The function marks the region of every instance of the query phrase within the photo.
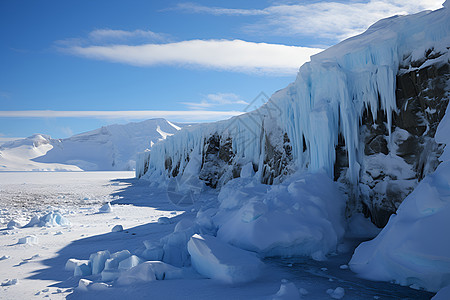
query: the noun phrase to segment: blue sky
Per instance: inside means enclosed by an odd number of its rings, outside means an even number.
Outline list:
[[[360,33],[380,18],[442,7],[443,0],[409,1],[404,0],[348,1],[151,1],[80,0],[76,1],[45,0],[1,0],[0,6],[0,137],[22,137],[37,133],[44,133],[56,138],[61,138],[109,124],[143,120],[152,117],[164,117],[172,121],[198,122],[222,119],[245,110],[248,105],[261,91],[269,95],[293,81],[299,66],[313,54],[350,36]]]

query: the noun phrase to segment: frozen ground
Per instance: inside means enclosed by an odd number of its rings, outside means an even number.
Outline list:
[[[157,241],[174,230],[175,224],[182,219],[194,219],[196,206],[189,207],[184,211],[172,204],[162,190],[151,189],[146,181],[137,181],[131,172],[64,172],[60,173],[12,172],[0,174],[0,284],[0,299],[38,299],[42,298],[57,299],[65,298],[74,299],[270,299],[279,291],[282,279],[286,279],[295,285],[303,299],[338,299],[344,290],[343,299],[430,299],[433,294],[383,282],[373,282],[357,278],[346,266],[354,248],[360,240],[348,239],[341,248],[348,250],[325,261],[316,261],[304,258],[265,259],[262,274],[257,280],[248,283],[226,284],[215,280],[203,278],[188,268],[183,279],[159,280],[122,286],[92,289],[87,292],[73,289],[79,284],[80,277],[73,277],[73,272],[63,269],[69,258],[88,259],[91,253],[108,249],[111,253],[125,249],[133,253],[138,252],[144,240]],[[12,218],[24,226],[34,214],[43,215],[47,212],[58,211],[70,221],[70,225],[13,229],[6,229],[7,224]],[[37,244],[18,244],[18,240],[27,236],[37,236]],[[112,213],[98,213],[99,208],[105,203],[112,201]],[[124,232],[111,232],[112,227],[119,224],[124,227]],[[158,224],[159,217],[169,217],[167,224]],[[96,277],[87,277],[96,282]]]

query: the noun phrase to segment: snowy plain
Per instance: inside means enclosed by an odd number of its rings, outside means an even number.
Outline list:
[[[308,258],[267,258],[262,260],[263,264],[260,276],[249,283],[225,283],[219,280],[207,279],[190,267],[182,268],[183,279],[154,280],[147,282],[136,282],[123,285],[102,284],[99,275],[82,276],[83,278],[100,283],[84,290],[79,277],[74,277],[73,272],[65,270],[66,262],[71,258],[88,260],[92,253],[108,249],[111,253],[127,249],[133,254],[139,254],[145,241],[156,242],[176,229],[181,220],[193,220],[197,213],[198,205],[181,208],[168,201],[167,190],[149,186],[148,182],[136,180],[131,172],[9,172],[0,174],[0,259],[0,295],[0,299],[63,299],[123,299],[128,298],[147,299],[290,299],[289,297],[309,299],[430,299],[433,294],[383,282],[372,282],[359,278],[346,267],[354,249],[361,240],[361,233],[346,237],[340,247],[341,253],[332,255],[322,262]],[[36,214],[41,216],[51,211],[58,212],[69,221],[70,225],[6,229],[8,222],[12,219],[24,226]],[[37,244],[19,244],[18,239],[34,235],[37,239]],[[99,209],[107,202],[112,202],[111,213],[99,213]],[[206,200],[217,197],[216,193],[209,191],[202,193]],[[125,230],[120,232],[111,232],[112,228],[120,224]],[[157,222],[162,217],[168,218],[169,222]],[[367,229],[362,235],[369,233]]]

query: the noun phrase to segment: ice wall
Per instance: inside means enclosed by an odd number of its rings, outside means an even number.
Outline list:
[[[364,33],[344,41],[312,57],[310,62],[301,67],[295,81],[286,88],[274,94],[266,105],[255,111],[229,120],[185,129],[162,143],[156,144],[147,158],[148,170],[146,177],[167,176],[167,159],[170,158],[172,166],[177,163],[181,175],[191,159],[202,153],[205,141],[214,133],[231,137],[235,159],[243,163],[252,161],[258,168],[257,176],[261,176],[264,162],[266,139],[271,139],[271,143],[280,146],[279,140],[273,132],[279,131],[287,133],[292,149],[293,159],[297,168],[304,168],[312,171],[323,169],[332,179],[334,163],[336,159],[334,150],[340,134],[344,140],[349,162],[349,167],[346,175],[350,182],[357,184],[364,150],[359,137],[359,127],[364,110],[368,109],[374,120],[381,110],[385,113],[389,135],[392,127],[392,113],[397,110],[395,94],[396,78],[400,65],[408,61],[417,61],[424,57],[427,50],[432,49],[437,53],[447,53],[436,59],[448,63],[448,52],[447,45],[450,45],[450,22],[448,9],[444,8],[432,12],[428,11],[406,16],[396,16],[379,21],[373,25]]]

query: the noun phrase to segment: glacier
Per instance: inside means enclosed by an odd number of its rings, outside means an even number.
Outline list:
[[[415,15],[397,16],[382,20],[371,26],[365,33],[346,40],[322,52],[311,57],[311,61],[301,67],[294,83],[275,93],[267,103],[255,111],[223,121],[189,128],[164,142],[155,144],[150,153],[139,155],[137,176],[154,180],[165,176],[174,177],[183,173],[191,158],[200,156],[205,150],[208,139],[215,134],[220,134],[222,145],[229,139],[234,162],[241,166],[251,162],[255,167],[257,177],[263,179],[265,175],[264,162],[268,143],[287,156],[292,155],[293,168],[314,171],[322,169],[332,178],[337,155],[329,149],[335,149],[341,136],[344,142],[348,160],[347,180],[354,185],[358,183],[363,162],[363,154],[359,130],[364,111],[368,111],[374,121],[380,113],[385,115],[389,136],[391,136],[393,113],[398,111],[395,94],[396,76],[399,72],[400,67],[411,69],[411,62],[420,61],[429,49],[438,54],[432,64],[448,63],[448,51],[447,47],[450,43],[450,24],[447,8],[435,11],[426,11]],[[223,170],[222,184],[232,178],[232,170]],[[281,147],[287,143],[293,151],[282,151]],[[387,146],[392,147],[390,140]]]
[[[433,107],[424,107],[413,125],[420,129],[421,155],[413,159],[420,160],[420,165],[408,162],[409,157],[399,155],[413,133],[395,124],[412,105],[409,98],[402,102],[398,96],[398,79],[405,74],[419,78],[422,72],[440,73],[441,67],[448,68],[450,60],[450,15],[448,0],[442,9],[404,16],[394,16],[377,22],[365,32],[311,57],[311,61],[301,66],[295,81],[287,87],[275,93],[266,104],[251,112],[223,121],[186,128],[138,156],[136,176],[148,180],[154,185],[171,189],[171,182],[176,182],[177,192],[199,194],[218,188],[217,197],[199,211],[189,234],[206,233],[245,250],[256,252],[260,257],[304,255],[319,261],[336,252],[343,236],[345,219],[362,210],[362,202],[369,197],[397,193],[402,200],[392,205],[398,213],[378,222],[379,227],[386,226],[373,241],[361,244],[350,262],[350,268],[365,278],[390,281],[435,291],[449,284],[448,253],[449,249],[448,237],[438,234],[440,225],[448,224],[440,217],[448,215],[448,149],[442,146],[448,144],[448,113],[443,113],[447,107],[450,87],[449,72],[443,74],[443,95],[426,101],[438,102],[439,113]],[[189,239],[188,235],[182,237],[174,233],[161,240],[162,261],[176,256],[166,241],[176,239],[180,251],[178,265],[190,265],[184,248]],[[386,148],[367,156],[364,132],[382,128],[387,132],[378,142]],[[336,175],[338,148],[345,155],[344,166]],[[373,184],[372,180],[383,176],[390,179]]]

